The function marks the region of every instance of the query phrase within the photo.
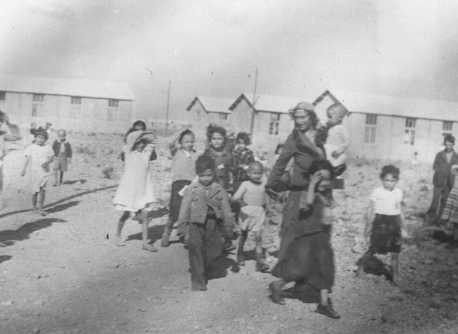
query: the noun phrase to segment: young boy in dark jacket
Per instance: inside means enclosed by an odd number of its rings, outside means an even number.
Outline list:
[[[72,148],[70,143],[66,141],[66,130],[58,130],[57,138],[54,142],[52,147],[54,152],[55,157],[54,164],[54,173],[55,179],[54,186],[56,186],[63,183],[63,178],[64,174],[68,169],[68,164],[71,163],[72,155]]]
[[[222,186],[215,181],[215,173],[216,167],[213,159],[205,155],[199,157],[196,162],[196,172],[198,176],[198,180],[193,182],[185,191],[179,214],[178,223],[181,230],[186,230],[192,286],[192,290],[197,291],[207,291],[208,271],[211,262],[222,255],[224,237],[228,238],[232,238],[233,234],[234,220],[229,201],[228,195]]]

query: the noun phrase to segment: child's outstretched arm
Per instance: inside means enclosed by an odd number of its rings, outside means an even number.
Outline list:
[[[177,226],[178,234],[180,234],[183,236],[187,235],[186,234],[187,224],[189,224],[190,220],[191,198],[192,194],[189,188],[189,186],[184,192],[183,199],[181,204],[178,218],[177,222]]]

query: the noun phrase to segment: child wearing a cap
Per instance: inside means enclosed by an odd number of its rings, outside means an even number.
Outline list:
[[[448,195],[441,217],[441,223],[445,226],[446,232],[452,236],[452,242],[450,246],[454,248],[458,247],[458,181],[456,176],[458,175],[458,165],[453,165],[451,168],[451,172],[454,178],[453,187]]]
[[[54,142],[52,147],[54,152],[55,157],[54,170],[54,175],[55,179],[54,186],[56,186],[63,183],[63,177],[68,168],[68,164],[71,163],[72,155],[72,147],[70,143],[66,139],[66,131],[62,129],[57,132],[57,138]]]
[[[49,145],[45,145],[48,139],[48,135],[45,130],[35,132],[35,142],[28,146],[25,150],[24,154],[26,158],[21,175],[25,176],[28,171],[30,174],[30,182],[32,189],[32,199],[33,209],[38,211],[43,217],[48,213],[43,209],[45,200],[46,186],[51,173],[50,169],[50,165],[54,158],[54,153],[52,149]]]
[[[158,208],[158,202],[154,193],[154,189],[149,163],[157,158],[153,142],[153,137],[152,133],[143,131],[134,131],[127,136],[124,151],[125,162],[124,167],[124,172],[121,178],[117,191],[113,200],[116,209],[123,212],[117,223],[116,238],[116,244],[123,247],[125,244],[121,237],[121,233],[127,219],[136,213],[136,218],[142,225],[142,249],[156,253],[157,249],[149,243],[148,236],[148,222],[149,224],[148,212]]]

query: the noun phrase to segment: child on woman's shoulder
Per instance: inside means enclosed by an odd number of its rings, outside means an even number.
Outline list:
[[[241,234],[238,247],[237,256],[237,261],[239,265],[244,266],[245,260],[243,250],[249,232],[255,233],[256,251],[256,270],[262,272],[269,272],[269,267],[265,262],[265,250],[262,246],[262,236],[265,219],[266,218],[265,209],[267,198],[265,191],[265,180],[263,180],[263,167],[261,163],[257,162],[253,162],[249,165],[248,172],[249,180],[243,181],[237,191],[233,196],[232,200],[241,202],[240,223]]]
[[[224,237],[229,238],[233,238],[234,221],[230,206],[228,195],[222,186],[215,181],[215,176],[216,168],[214,160],[208,156],[202,155],[196,160],[195,169],[198,176],[197,180],[192,182],[190,186],[185,190],[183,199],[180,210],[178,221],[179,229],[182,234],[186,235],[192,284],[192,290],[197,291],[202,291],[207,290],[208,275],[212,262],[223,254],[223,249]]]
[[[171,195],[169,205],[169,218],[164,230],[162,237],[161,245],[166,248],[169,244],[169,239],[174,223],[177,221],[182,200],[181,191],[193,181],[196,175],[194,167],[197,155],[194,149],[195,135],[191,130],[188,129],[181,132],[177,140],[178,148],[173,155],[171,171],[172,176]]]
[[[341,175],[346,169],[346,152],[350,144],[348,132],[342,123],[344,118],[348,112],[343,105],[336,103],[327,108],[327,112],[328,120],[326,125],[328,129],[328,132],[325,146],[327,159],[329,160],[334,168],[334,172],[336,177]]]
[[[371,194],[366,219],[365,237],[369,239],[369,249],[358,262],[358,274],[362,274],[364,270],[364,264],[375,254],[391,254],[392,279],[396,285],[399,281],[399,254],[401,250],[402,238],[402,216],[403,192],[395,186],[399,180],[399,176],[400,172],[398,168],[392,165],[384,165],[380,175],[382,186],[375,189]]]

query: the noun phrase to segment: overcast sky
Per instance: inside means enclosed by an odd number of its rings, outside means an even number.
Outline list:
[[[4,0],[1,5],[0,18],[0,72],[36,76],[79,77],[106,80],[119,80],[129,82],[135,94],[137,111],[145,118],[155,114],[162,118],[165,110],[167,82],[172,80],[172,111],[178,116],[195,95],[235,97],[243,91],[252,91],[254,68],[259,70],[258,92],[279,95],[302,96],[309,99],[321,89],[332,87],[353,91],[363,91],[404,96],[424,96],[458,101],[458,1],[390,0],[334,0],[275,0],[195,0],[191,1],[155,0]]]

